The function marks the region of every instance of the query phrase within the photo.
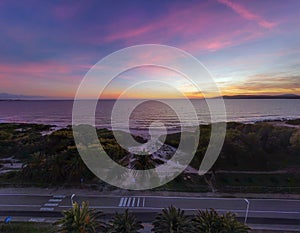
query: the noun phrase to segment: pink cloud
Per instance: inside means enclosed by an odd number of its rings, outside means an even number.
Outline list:
[[[259,16],[252,13],[243,7],[226,0],[220,0],[223,4],[227,4],[244,18],[248,21],[238,20],[238,15],[231,14],[227,11],[223,11],[216,13],[214,9],[215,5],[211,3],[200,4],[191,6],[174,6],[169,11],[147,24],[138,25],[130,19],[122,21],[123,28],[117,26],[113,27],[109,31],[107,36],[101,39],[106,43],[112,43],[120,40],[124,42],[127,47],[135,44],[150,43],[154,43],[167,44],[178,47],[194,54],[202,51],[217,51],[225,48],[242,44],[263,37],[269,33],[264,28],[273,28],[276,24],[268,21]],[[251,21],[258,22],[259,27],[255,24],[251,24]],[[100,43],[98,37],[96,43]]]
[[[118,40],[123,40],[130,44],[131,43],[135,43],[141,41],[149,41],[157,43],[161,42],[161,43],[169,41],[176,35],[182,39],[188,39],[192,36],[199,33],[203,33],[210,29],[212,22],[222,19],[222,14],[217,15],[205,10],[206,5],[203,4],[198,6],[181,8],[174,7],[167,12],[163,15],[153,20],[148,24],[136,26],[132,26],[132,20],[122,19],[122,25],[125,25],[121,28],[117,27],[113,27],[108,36],[104,37],[104,41],[108,42],[112,42]]]
[[[228,33],[221,31],[210,38],[208,39],[204,39],[202,38],[194,40],[191,41],[182,45],[182,48],[192,53],[201,51],[203,52],[207,51],[212,52],[222,49],[235,46],[255,40],[264,36],[264,33],[261,31],[249,26],[241,29],[232,31],[233,32]]]
[[[237,4],[229,0],[217,0],[221,3],[225,5],[230,8],[242,17],[247,20],[256,22],[261,26],[268,29],[275,27],[277,24],[273,22],[268,21],[262,18],[262,17],[251,12],[241,5],[239,4]]]

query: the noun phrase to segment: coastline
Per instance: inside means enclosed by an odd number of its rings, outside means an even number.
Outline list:
[[[282,118],[262,119],[261,119],[253,121],[226,121],[226,125],[227,124],[233,123],[248,124],[267,123],[276,126],[290,127],[295,128],[299,128],[300,126],[300,117],[286,117]],[[53,129],[52,133],[53,132],[58,130],[67,128],[72,127],[72,124],[67,124],[51,122],[46,122],[29,121],[31,122],[25,121],[9,121],[1,120],[0,118],[0,124],[8,124],[31,125],[38,125],[51,126]],[[138,136],[140,131],[141,132],[148,132],[148,128],[136,128],[133,127],[129,129],[132,134]],[[169,134],[177,133],[181,131],[179,127],[174,127],[169,129],[168,130]],[[103,129],[107,130],[111,130],[111,127],[96,125],[96,127],[95,128],[99,130]],[[214,124],[223,123],[221,122],[215,122],[211,123],[200,123],[200,126]],[[122,131],[128,133],[127,129],[119,127],[115,130]],[[195,126],[189,126],[185,127],[191,129]],[[288,123],[295,120],[296,124],[292,123]],[[158,133],[160,130],[158,127],[156,130]]]

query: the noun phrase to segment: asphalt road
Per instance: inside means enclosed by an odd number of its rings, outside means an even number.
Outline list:
[[[248,206],[249,208],[247,219],[247,223],[252,224],[265,224],[290,225],[300,229],[300,200],[278,199],[253,199],[231,198],[176,197],[150,196],[115,196],[87,195],[83,196],[76,194],[72,200],[79,202],[88,201],[91,208],[101,210],[109,216],[114,213],[123,211],[127,208],[138,215],[141,220],[145,222],[151,222],[156,214],[163,208],[173,205],[182,209],[191,214],[198,209],[207,209],[212,208],[220,212],[225,212],[229,211],[237,214],[241,221],[245,221]],[[71,208],[71,195],[52,195],[30,194],[0,194],[0,216],[26,216],[35,218],[40,217],[57,217],[61,216],[61,211]]]

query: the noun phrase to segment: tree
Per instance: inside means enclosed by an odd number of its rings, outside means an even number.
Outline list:
[[[229,212],[222,216],[222,221],[224,230],[221,232],[228,233],[246,233],[250,232],[250,228],[244,224],[236,220],[236,215],[232,213]]]
[[[221,219],[219,215],[215,210],[211,209],[210,211],[206,210],[207,211],[198,210],[196,214],[194,216],[194,220],[193,218],[195,228],[195,232],[208,233],[220,233],[223,228]]]
[[[108,233],[138,233],[139,231],[140,230],[144,228],[140,221],[138,221],[136,217],[128,212],[128,210],[127,208],[123,214],[120,214],[116,213],[112,220],[109,223],[108,229]]]
[[[102,216],[103,216],[102,212],[97,212],[94,210],[89,208],[88,202],[82,202],[82,206],[75,202],[73,205],[72,209],[63,212],[63,217],[55,223],[56,227],[53,231],[53,233],[102,233],[106,232],[105,224],[101,220]]]
[[[162,212],[158,214],[153,222],[154,229],[153,227],[152,232],[159,233],[188,233],[193,232],[192,223],[191,225],[191,220],[186,216],[185,215],[183,210],[175,208],[176,207],[171,206],[171,207],[162,210]]]
[[[206,210],[204,211],[200,210],[194,215],[194,219],[193,220],[195,228],[195,232],[200,233],[246,233],[250,232],[250,228],[244,224],[239,222],[236,220],[236,216],[232,213],[229,212],[223,215],[218,214],[215,210],[211,209],[212,210]]]

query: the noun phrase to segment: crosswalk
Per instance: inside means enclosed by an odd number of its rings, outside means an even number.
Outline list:
[[[145,207],[145,197],[121,197],[120,200],[118,207],[137,208],[140,207]]]
[[[54,208],[58,206],[59,206],[60,202],[65,198],[65,195],[53,195],[48,201],[48,202],[43,205],[40,209],[40,211],[54,211]]]

